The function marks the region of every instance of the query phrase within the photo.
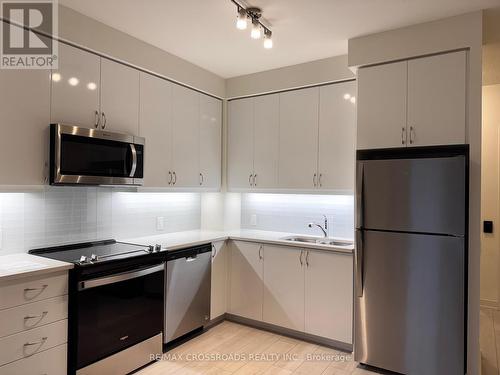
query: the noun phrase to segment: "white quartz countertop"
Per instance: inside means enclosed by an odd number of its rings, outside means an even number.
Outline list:
[[[70,269],[73,268],[73,264],[33,255],[25,253],[18,254],[12,254],[0,256],[0,281],[33,276]]]
[[[212,231],[197,230],[193,231],[188,231],[144,237],[134,238],[119,239],[119,241],[145,245],[153,245],[160,244],[163,251],[170,251],[211,242],[223,241],[228,239],[282,245],[296,247],[338,252],[351,254],[353,251],[353,246],[336,246],[312,243],[295,242],[281,239],[284,237],[299,235],[292,233],[255,230],[219,231]]]

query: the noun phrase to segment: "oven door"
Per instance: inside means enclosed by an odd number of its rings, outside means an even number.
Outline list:
[[[81,184],[88,185],[142,185],[143,174],[144,142],[143,138],[105,131],[58,124],[51,124],[51,143],[50,147],[51,153],[50,184],[57,185]]]
[[[163,329],[164,291],[164,263],[137,269],[78,282],[77,296],[77,339],[76,367],[79,369],[161,333]]]

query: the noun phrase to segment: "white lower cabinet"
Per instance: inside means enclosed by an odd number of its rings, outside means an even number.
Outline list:
[[[346,343],[352,343],[353,319],[353,257],[349,254],[308,250],[306,256],[305,289],[305,332],[311,334]]]
[[[0,375],[38,375],[42,374],[51,375],[67,375],[66,367],[67,359],[67,343],[31,356],[21,360],[10,363],[4,366],[0,367]]]
[[[291,246],[265,245],[251,242],[231,241],[230,252],[229,270],[230,298],[228,311],[234,315],[263,322],[347,344],[352,344],[353,318],[353,254],[330,251],[306,249]]]
[[[262,321],[263,292],[263,247],[261,244],[241,241],[231,241],[230,271],[229,313],[250,319]]]
[[[214,319],[224,314],[227,310],[227,286],[228,282],[227,267],[227,247],[224,241],[212,243],[212,258],[211,262],[212,266],[211,271],[211,298],[210,319]]]
[[[303,259],[303,250],[297,248],[293,248],[278,246],[264,245],[264,286],[263,319],[264,322],[280,326],[299,331],[304,331],[304,277],[305,269]]]
[[[0,281],[0,375],[37,375],[41,374],[60,375],[66,374],[67,363],[68,309],[67,303],[68,279],[67,271],[51,274],[4,281]]]

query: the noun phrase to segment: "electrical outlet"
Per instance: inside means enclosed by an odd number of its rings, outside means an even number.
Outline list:
[[[251,221],[250,219],[251,223],[249,223],[253,226],[256,226],[257,224],[257,216],[256,214],[252,214],[251,217]]]
[[[156,227],[157,231],[163,231],[164,229],[164,217],[157,217],[156,220]]]

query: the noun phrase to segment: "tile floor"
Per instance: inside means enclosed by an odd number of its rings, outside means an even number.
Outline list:
[[[500,375],[499,367],[500,363],[500,311],[486,308],[481,308],[480,323],[480,339],[481,357],[482,375]]]
[[[309,375],[373,375],[374,373],[357,367],[350,354],[313,344],[225,321],[207,332],[165,353],[162,359],[136,373],[138,375],[157,375],[180,374],[184,375],[207,374],[227,375],[232,374],[254,374],[277,375],[302,374]]]

